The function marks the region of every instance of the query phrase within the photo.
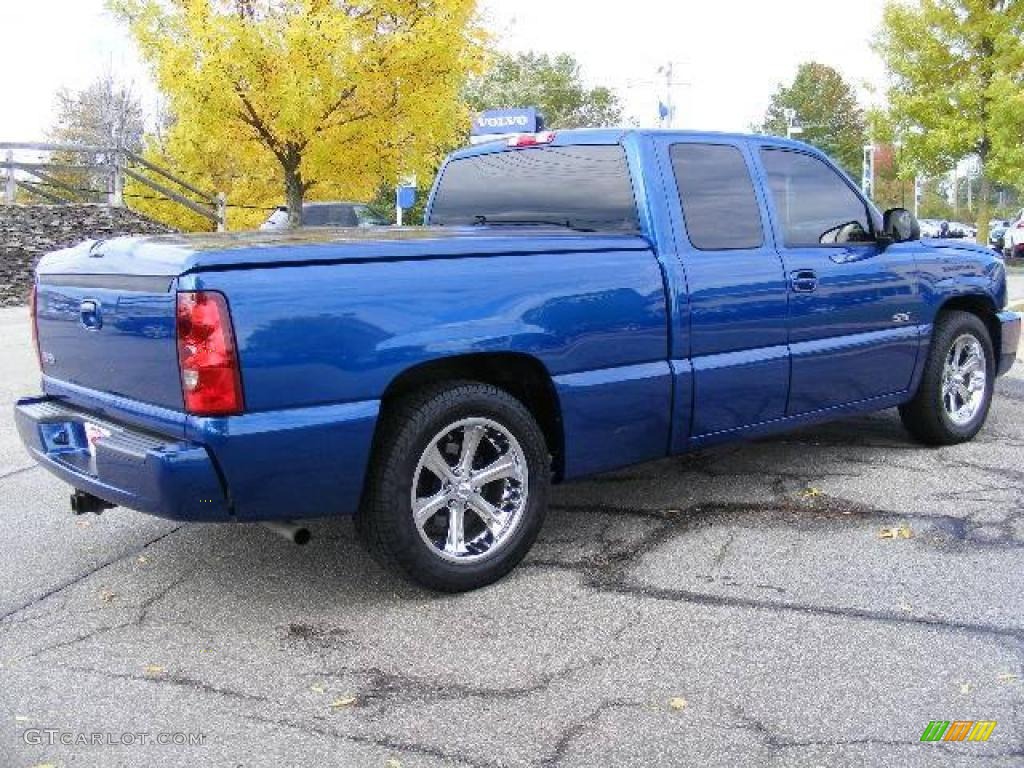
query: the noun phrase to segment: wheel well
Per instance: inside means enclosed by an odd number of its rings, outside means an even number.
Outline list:
[[[528,408],[542,430],[552,457],[552,468],[555,480],[561,479],[564,471],[564,442],[560,407],[551,377],[542,363],[534,357],[517,353],[480,353],[442,358],[417,365],[403,372],[390,383],[382,398],[382,407],[386,408],[394,400],[426,386],[447,380],[470,380],[493,385],[509,393]]]
[[[942,314],[951,311],[964,311],[978,316],[985,324],[988,329],[993,348],[998,357],[1001,346],[1001,325],[998,320],[996,307],[990,298],[980,295],[965,295],[951,298],[942,304],[938,314]]]

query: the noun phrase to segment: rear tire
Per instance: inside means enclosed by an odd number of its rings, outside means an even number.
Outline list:
[[[976,315],[961,311],[952,311],[941,315],[937,321],[919,389],[913,399],[899,408],[903,424],[916,439],[928,445],[951,445],[971,440],[984,425],[990,407],[995,377],[995,356],[987,327]]]
[[[521,561],[537,537],[545,516],[550,478],[550,462],[544,436],[527,407],[503,390],[476,382],[451,382],[434,386],[399,400],[384,413],[368,478],[367,494],[357,519],[357,530],[373,555],[386,567],[433,590],[456,592],[476,589],[500,579]]]

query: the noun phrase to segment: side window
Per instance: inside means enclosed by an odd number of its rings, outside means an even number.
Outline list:
[[[865,204],[835,171],[816,157],[781,149],[763,148],[761,155],[775,207],[783,232],[786,246],[792,247],[873,242],[870,222]]]
[[[701,250],[727,250],[757,248],[764,243],[761,217],[749,171],[740,150],[734,146],[713,144],[679,143],[669,149],[688,235],[693,246]]]

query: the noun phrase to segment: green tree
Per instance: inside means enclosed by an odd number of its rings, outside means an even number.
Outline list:
[[[949,201],[950,184],[946,176],[931,178],[924,178],[920,180],[921,192],[921,198],[919,208],[919,215],[923,218],[943,220],[953,220],[957,219],[957,213]]]
[[[987,241],[992,178],[1019,183],[1024,170],[1024,76],[1024,3],[1019,0],[920,0],[916,3],[888,2],[874,46],[887,66],[890,78],[888,99],[891,115],[904,147],[920,171],[936,173],[949,169],[969,155],[977,156],[980,166],[979,204],[976,210],[979,242]]]
[[[622,109],[615,91],[603,86],[588,88],[583,82],[579,64],[570,54],[551,55],[533,52],[524,53],[498,55],[484,74],[469,80],[464,94],[468,105],[475,111],[512,107],[537,107],[545,119],[546,128],[555,129],[613,126],[622,122]]]
[[[882,210],[894,207],[901,207],[912,209],[914,205],[914,180],[919,177],[901,142],[898,141],[894,127],[889,115],[884,109],[872,108],[866,112],[867,134],[871,139],[874,155],[874,178],[872,182],[872,199]]]
[[[787,111],[792,109],[802,130],[798,138],[819,148],[842,165],[855,179],[860,177],[863,149],[866,139],[866,122],[864,113],[858,104],[853,87],[833,68],[816,62],[806,62],[799,65],[794,81],[788,86],[780,85],[773,96],[763,122],[758,128],[762,133],[787,136]]]
[[[384,223],[392,223],[396,221],[396,184],[383,184],[377,191],[375,195],[369,202],[368,211],[375,220]],[[432,178],[418,178],[416,201],[412,208],[404,211],[403,218],[403,226],[422,225],[427,201],[433,180]]]

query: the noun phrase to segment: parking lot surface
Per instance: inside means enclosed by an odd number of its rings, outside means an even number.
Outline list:
[[[900,766],[1024,766],[1024,363],[1000,381],[988,425],[974,443],[932,450],[911,443],[893,410],[741,446],[660,461],[557,488],[545,528],[528,560],[501,583],[459,597],[428,593],[391,578],[363,553],[347,520],[314,521],[312,544],[299,549],[256,526],[179,525],[119,509],[77,519],[68,514],[67,487],[32,464],[18,443],[7,407],[0,416],[0,766],[476,766]],[[24,308],[0,311],[0,400],[38,390]],[[930,720],[996,720],[988,742],[924,743],[919,738]],[[202,742],[182,747],[153,743],[160,734],[184,734]]]

